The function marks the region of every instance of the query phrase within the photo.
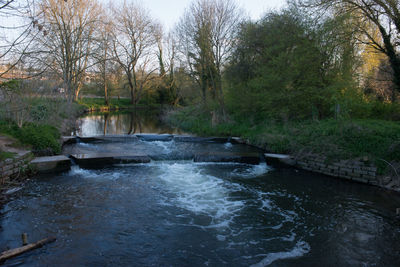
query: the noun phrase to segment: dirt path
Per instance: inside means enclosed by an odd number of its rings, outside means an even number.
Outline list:
[[[12,147],[12,145],[15,141],[13,138],[5,136],[0,135],[0,150],[6,152],[10,152],[18,154],[20,156],[24,154],[27,154],[25,153],[29,151],[28,150],[21,148]]]

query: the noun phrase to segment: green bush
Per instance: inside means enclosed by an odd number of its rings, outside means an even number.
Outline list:
[[[55,127],[48,125],[38,125],[31,123],[25,123],[20,129],[16,124],[11,122],[1,121],[0,124],[0,133],[6,134],[16,138],[21,144],[25,145],[29,145],[35,151],[43,150],[47,149],[51,149],[52,152],[57,154],[61,152],[61,145],[59,141],[60,137],[60,133]]]
[[[49,109],[48,105],[42,104],[37,104],[39,105],[32,106],[30,113],[32,120],[38,122],[47,120],[49,117]]]

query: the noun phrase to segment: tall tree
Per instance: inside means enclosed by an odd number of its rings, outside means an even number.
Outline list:
[[[63,85],[67,92],[69,101],[78,99],[79,93],[82,86],[86,71],[89,67],[89,61],[94,43],[94,31],[98,25],[100,10],[99,6],[96,0],[44,0],[40,3],[39,8],[41,13],[43,26],[47,33],[45,37],[38,39],[46,52],[47,57],[43,61],[44,64],[53,69],[60,75],[63,81]]]
[[[163,103],[168,102],[168,104],[175,106],[179,104],[180,98],[179,93],[179,89],[177,86],[175,76],[175,71],[176,43],[172,34],[164,35],[163,29],[161,25],[157,25],[155,28],[155,36],[157,43],[157,56],[159,63],[159,90],[160,102]]]
[[[252,119],[257,123],[263,121],[268,117],[285,121],[292,119],[303,119],[307,118],[319,119],[331,115],[333,105],[340,97],[340,93],[352,88],[353,54],[352,43],[343,39],[341,31],[345,28],[344,21],[320,21],[317,25],[296,8],[291,7],[277,12],[268,12],[261,21],[249,22],[242,24],[235,52],[230,65],[227,69],[227,79],[230,86],[227,92],[228,102],[236,115],[247,120]]]
[[[395,102],[397,97],[396,93],[400,92],[400,56],[399,52],[400,44],[400,2],[397,0],[302,0],[300,1],[305,7],[318,8],[325,10],[331,10],[334,14],[343,13],[351,13],[358,17],[358,23],[354,26],[362,36],[359,41],[368,45],[379,52],[387,56],[393,71],[392,80],[395,88],[392,92],[391,101]],[[379,31],[379,36],[371,33],[370,23],[376,26]]]
[[[224,104],[222,88],[222,74],[225,64],[232,51],[241,17],[239,10],[234,1],[224,0],[218,0],[214,1],[208,0],[195,0],[185,12],[177,27],[177,31],[180,41],[180,51],[185,55],[188,68],[191,75],[196,81],[201,89],[203,101],[205,104],[207,91],[210,91],[213,98],[218,100],[223,113],[224,111]]]
[[[113,47],[114,59],[121,67],[125,72],[127,81],[131,96],[131,103],[136,105],[140,99],[144,89],[148,84],[152,74],[156,70],[151,68],[152,54],[152,49],[154,45],[154,24],[147,10],[137,3],[132,2],[128,3],[124,2],[123,4],[113,9],[115,21],[115,29],[113,39]]]
[[[100,17],[100,21],[98,26],[96,30],[96,48],[93,53],[94,63],[96,64],[98,73],[100,78],[100,83],[103,88],[105,104],[108,105],[109,103],[109,92],[108,83],[110,79],[110,74],[112,67],[113,52],[112,54],[113,34],[113,24],[111,21],[111,17],[107,9],[103,8]]]

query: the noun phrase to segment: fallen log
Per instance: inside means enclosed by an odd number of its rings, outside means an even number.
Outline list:
[[[0,254],[0,264],[6,260],[24,253],[31,250],[42,247],[44,245],[48,243],[54,242],[57,239],[54,237],[50,237],[41,240],[34,243],[28,244],[24,246],[17,248],[5,251]]]

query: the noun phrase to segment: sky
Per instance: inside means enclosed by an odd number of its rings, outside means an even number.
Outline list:
[[[178,22],[184,11],[190,4],[193,0],[135,0],[142,4],[149,10],[152,17],[164,25],[166,32],[173,29],[174,25]],[[253,20],[257,20],[267,11],[273,9],[278,9],[284,6],[287,0],[235,0],[245,13],[244,15],[251,18]],[[15,26],[21,23],[17,19],[0,16],[0,26]],[[0,29],[0,45],[2,42],[3,36],[12,36],[9,31],[4,31]],[[99,1],[105,4],[111,1],[115,3],[118,2],[122,2],[125,0],[101,0]]]
[[[172,29],[184,12],[185,8],[189,6],[192,0],[137,0],[140,2],[149,10],[153,18],[157,19],[165,26],[166,30]],[[267,11],[271,9],[276,9],[280,8],[285,5],[286,0],[235,0],[238,4],[244,11],[247,16],[254,20],[258,19]],[[15,24],[18,22],[14,20],[9,21],[10,18],[0,17],[0,25],[6,25]],[[108,3],[109,1],[116,2],[122,2],[125,0],[99,0],[103,3]]]
[[[191,2],[191,0],[142,0],[142,3],[149,9],[152,16],[160,21],[166,28],[168,30],[172,29],[184,12],[185,8],[187,8]],[[285,5],[286,1],[284,0],[235,0],[238,4],[247,14],[250,18],[254,20],[258,19],[267,11],[271,9],[276,9],[280,8]]]

